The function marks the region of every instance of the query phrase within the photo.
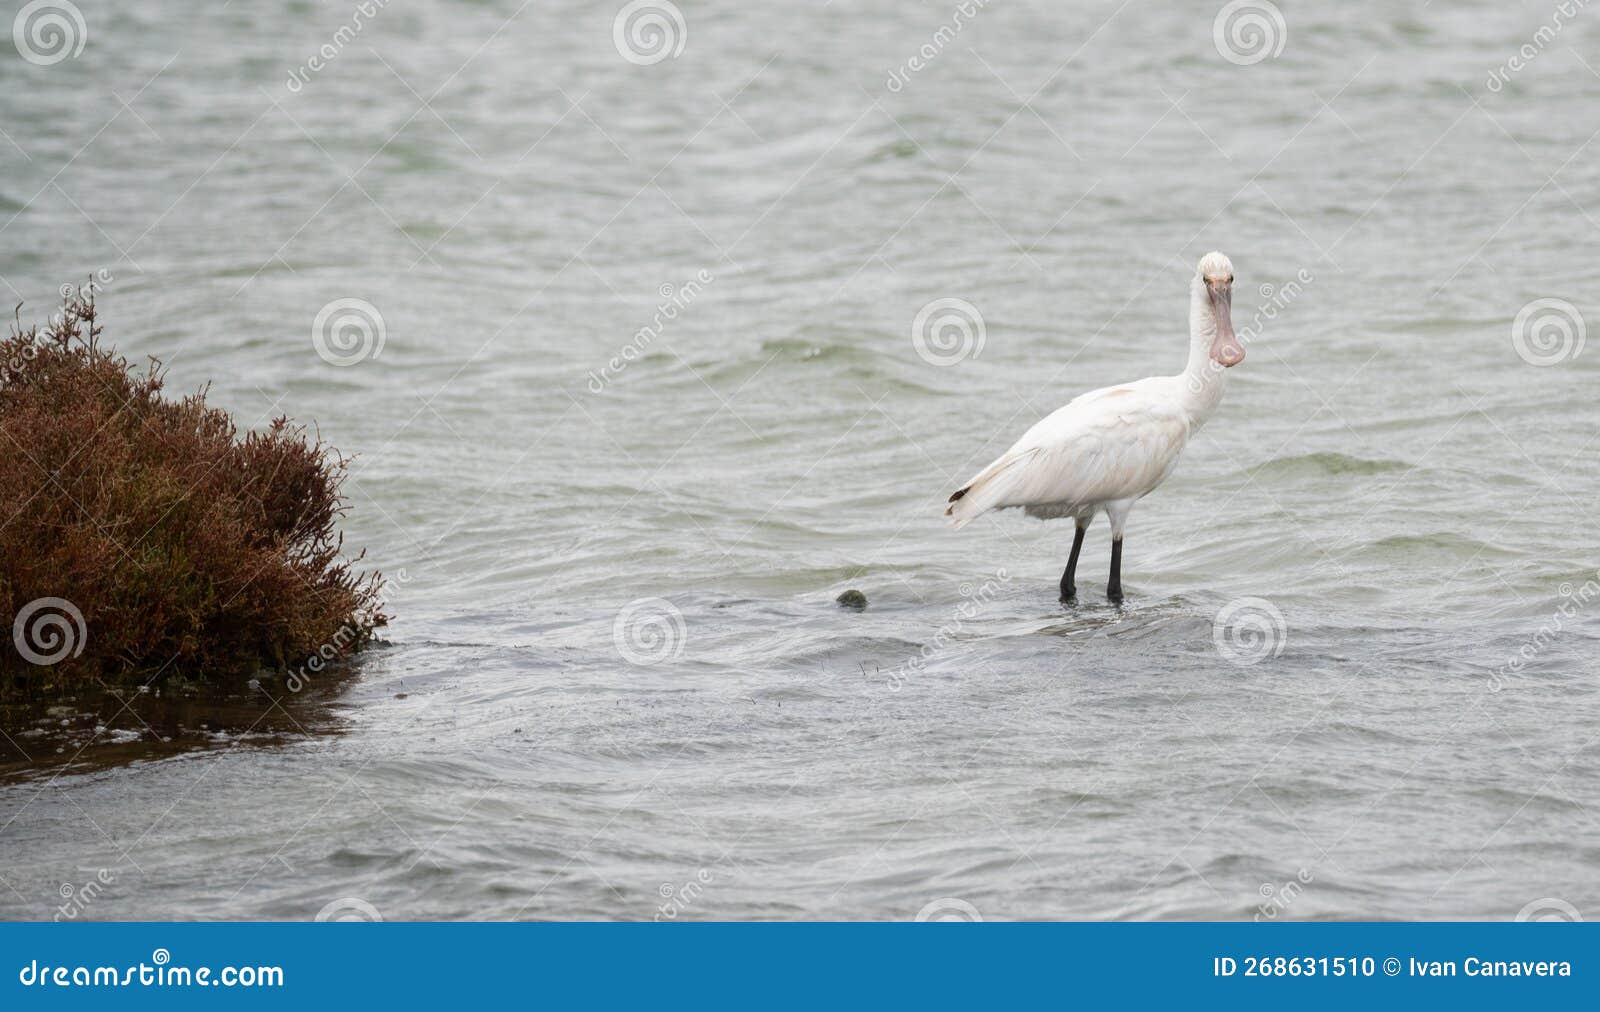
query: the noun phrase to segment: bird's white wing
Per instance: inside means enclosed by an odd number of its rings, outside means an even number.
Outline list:
[[[1188,419],[1154,388],[1151,380],[1097,391],[1080,397],[1037,423],[1008,451],[952,496],[946,512],[959,528],[986,510],[1013,506],[1056,507],[1052,512],[1067,513],[1077,506],[1138,497],[1150,491],[1169,474],[1189,435]]]

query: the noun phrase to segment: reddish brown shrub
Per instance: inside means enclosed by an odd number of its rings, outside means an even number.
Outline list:
[[[192,680],[218,680],[267,667],[285,669],[317,653],[349,653],[366,644],[387,618],[380,609],[378,573],[360,574],[342,554],[336,524],[347,509],[339,488],[349,461],[281,416],[265,431],[240,434],[227,412],[205,405],[205,391],[177,400],[164,399],[158,362],[140,370],[102,344],[92,291],[72,292],[45,329],[16,327],[0,345],[0,620],[14,625],[0,645],[0,694],[138,683],[179,675]],[[71,604],[38,605],[46,597]]]

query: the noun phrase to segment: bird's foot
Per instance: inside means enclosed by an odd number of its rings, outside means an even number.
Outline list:
[[[1076,589],[1074,584],[1063,582],[1060,586],[1060,600],[1064,603],[1076,603]]]
[[[1119,605],[1123,604],[1123,593],[1120,585],[1112,585],[1107,588],[1106,597],[1112,604]]]

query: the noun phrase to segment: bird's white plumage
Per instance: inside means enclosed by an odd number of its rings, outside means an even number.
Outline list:
[[[1087,518],[1110,502],[1139,499],[1168,477],[1192,430],[1192,419],[1175,404],[1170,377],[1155,377],[1134,383],[1099,389],[1083,395],[1036,423],[1000,458],[968,483],[969,492],[951,505],[949,512],[958,527],[990,508],[1024,507],[1030,515],[1046,518],[1071,516]]]
[[[1213,363],[1212,345],[1217,336],[1216,318],[1207,289],[1207,278],[1232,278],[1232,265],[1219,252],[1202,259],[1191,287],[1191,351],[1185,372],[1098,389],[1078,397],[1033,425],[1008,451],[978,474],[952,497],[946,512],[958,528],[990,509],[1019,507],[1040,518],[1074,517],[1081,525],[1102,509],[1109,514],[1117,537],[1132,503],[1157,487],[1172,471],[1184,446],[1220,401],[1225,370]]]

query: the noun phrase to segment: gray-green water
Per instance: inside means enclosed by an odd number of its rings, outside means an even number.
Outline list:
[[[983,917],[1508,917],[1597,910],[1597,799],[1596,349],[1581,350],[1582,318],[1598,319],[1600,11],[1557,20],[1546,4],[1280,4],[1263,52],[1225,59],[1209,5],[952,4],[681,3],[657,63],[613,37],[620,4],[389,4],[120,4],[78,0],[83,50],[53,63],[0,54],[0,291],[42,318],[61,283],[100,275],[107,337],[255,425],[286,411],[356,456],[347,537],[393,578],[391,641],[348,676],[221,706],[33,716],[5,727],[11,781],[0,789],[0,914],[93,917],[307,918],[356,898],[389,918],[905,918],[977,910]],[[1235,324],[1252,340],[1220,411],[1128,526],[1125,607],[1054,600],[1072,530],[1003,513],[953,534],[938,516],[943,497],[1039,417],[1085,389],[1182,366],[1186,283],[1198,255],[1216,247],[1236,264]],[[938,299],[964,299],[983,319],[982,350],[914,346],[917,314]],[[312,342],[319,312],[358,299],[382,316],[382,350]],[[1104,580],[1103,520],[1079,571],[1086,592]],[[847,587],[867,593],[864,613],[833,603]]]

